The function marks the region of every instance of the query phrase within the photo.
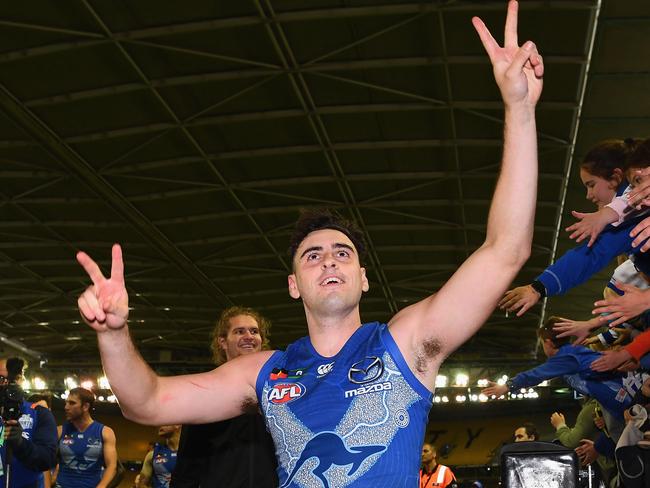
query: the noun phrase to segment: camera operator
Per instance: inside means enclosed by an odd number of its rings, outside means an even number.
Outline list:
[[[53,468],[56,464],[57,433],[55,420],[51,412],[42,406],[34,406],[25,400],[18,382],[22,380],[23,360],[16,358],[0,359],[0,406],[2,410],[2,446],[0,450],[1,469],[0,488],[37,488],[42,472]]]

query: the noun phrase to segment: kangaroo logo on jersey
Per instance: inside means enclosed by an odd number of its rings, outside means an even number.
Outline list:
[[[371,356],[372,357],[367,357],[360,361],[355,362],[350,368],[348,372],[348,378],[350,382],[357,384],[362,384],[371,382],[379,378],[383,374],[384,368],[383,362],[379,357]]]
[[[374,454],[382,452],[386,450],[386,446],[376,445],[347,447],[343,439],[337,434],[333,432],[322,432],[310,439],[305,446],[293,469],[285,482],[281,488],[289,485],[296,474],[308,460],[314,457],[318,458],[318,464],[312,469],[312,473],[321,480],[323,488],[330,488],[325,472],[334,465],[341,466],[352,465],[347,474],[349,476],[353,475],[367,458]]]
[[[268,398],[269,401],[275,404],[283,404],[288,403],[297,399],[304,395],[306,389],[301,383],[293,383],[289,384],[285,383],[281,383],[273,386],[269,393]]]

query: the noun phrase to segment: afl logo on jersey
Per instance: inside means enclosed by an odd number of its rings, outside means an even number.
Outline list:
[[[268,397],[269,401],[275,404],[283,404],[288,403],[297,399],[304,395],[306,389],[301,383],[293,383],[289,384],[283,383],[274,385],[270,391]]]

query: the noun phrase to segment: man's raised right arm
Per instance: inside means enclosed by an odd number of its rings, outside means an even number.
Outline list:
[[[116,243],[112,249],[111,277],[105,278],[97,264],[85,253],[79,252],[76,257],[93,282],[78,299],[80,312],[85,322],[97,332],[99,348],[104,369],[125,417],[142,424],[155,425],[206,423],[234,417],[243,413],[248,406],[256,403],[255,384],[258,372],[273,352],[268,351],[240,357],[210,372],[192,375],[160,377],[148,366],[133,344],[128,329],[128,297],[124,280],[124,270],[121,248]]]

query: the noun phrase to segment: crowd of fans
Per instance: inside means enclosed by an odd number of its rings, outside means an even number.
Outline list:
[[[493,384],[484,390],[485,394],[498,396],[554,378],[561,378],[585,399],[575,426],[570,429],[560,411],[552,413],[551,420],[558,442],[576,451],[583,466],[596,465],[604,486],[637,486],[637,470],[625,470],[625,462],[632,449],[637,451],[640,460],[650,445],[650,423],[648,419],[650,395],[650,255],[646,252],[650,247],[650,218],[647,214],[650,207],[650,139],[605,140],[588,151],[580,168],[580,177],[587,189],[587,198],[598,207],[593,213],[571,212],[578,221],[567,228],[571,238],[582,244],[566,253],[529,284],[509,290],[499,304],[500,308],[520,316],[543,298],[562,294],[581,284],[614,260],[618,264],[610,280],[603,284],[603,298],[594,297],[595,307],[589,320],[551,316],[537,332],[541,346],[548,360],[539,366],[516,375],[504,385]]]

